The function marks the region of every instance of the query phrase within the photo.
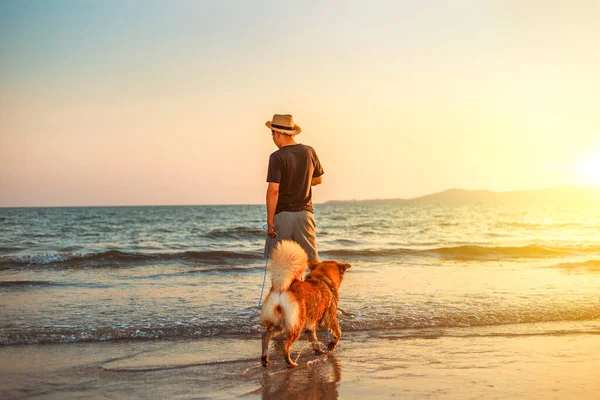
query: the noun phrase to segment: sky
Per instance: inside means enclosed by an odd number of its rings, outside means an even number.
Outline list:
[[[264,123],[276,113],[291,113],[303,131],[296,139],[315,148],[324,169],[323,184],[313,189],[313,201],[413,197],[453,188],[505,191],[600,183],[600,2],[596,1],[334,1],[93,1],[89,0],[24,2],[15,0],[0,2],[0,207],[39,206],[231,204],[262,204],[265,198],[268,157],[276,148]]]

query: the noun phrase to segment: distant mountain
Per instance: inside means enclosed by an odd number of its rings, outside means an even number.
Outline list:
[[[576,187],[565,186],[547,189],[519,191],[497,192],[486,190],[475,190],[451,189],[444,191],[419,197],[407,199],[398,198],[390,199],[350,200],[351,201],[336,200],[328,201],[324,204],[492,204],[515,203],[559,203],[563,204],[567,203],[580,203],[597,202],[600,206],[600,186]]]

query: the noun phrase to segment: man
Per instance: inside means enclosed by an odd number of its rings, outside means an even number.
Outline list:
[[[321,183],[324,172],[316,153],[313,148],[296,142],[295,135],[301,133],[301,127],[295,124],[292,116],[275,114],[272,121],[266,121],[266,126],[271,130],[273,141],[279,149],[270,155],[267,178],[268,186],[266,197],[268,232],[268,236],[272,238],[276,237],[276,232],[279,240],[295,240],[308,253],[309,267],[319,264],[316,240],[316,226],[313,214],[312,199],[312,187]]]

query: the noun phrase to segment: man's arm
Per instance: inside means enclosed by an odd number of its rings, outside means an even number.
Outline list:
[[[278,199],[279,193],[279,189],[280,183],[270,182],[269,183],[266,194],[267,218],[268,229],[267,233],[271,238],[275,237],[274,220],[275,211],[277,206]]]
[[[322,176],[317,177],[313,178],[312,178],[311,182],[311,186],[315,186],[321,184],[322,182]]]

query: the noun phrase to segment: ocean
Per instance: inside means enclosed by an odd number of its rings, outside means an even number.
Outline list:
[[[236,362],[240,373],[259,362],[261,329],[256,314],[264,278],[265,206],[255,205],[233,206],[182,206],[43,208],[0,208],[0,345],[18,355],[31,344],[60,344],[64,352],[87,343],[144,343],[149,345],[221,343],[209,362]],[[342,334],[340,353],[364,346],[367,339],[394,340],[518,337],[522,338],[600,335],[600,208],[557,205],[374,205],[353,203],[314,205],[320,258],[351,263],[340,289],[339,318]],[[236,346],[240,341],[250,343],[247,357]],[[215,396],[223,396],[227,380],[222,379]],[[303,338],[294,348],[305,355]],[[263,301],[270,286],[268,276]],[[318,333],[324,342],[326,332]],[[162,364],[155,359],[152,368]]]

